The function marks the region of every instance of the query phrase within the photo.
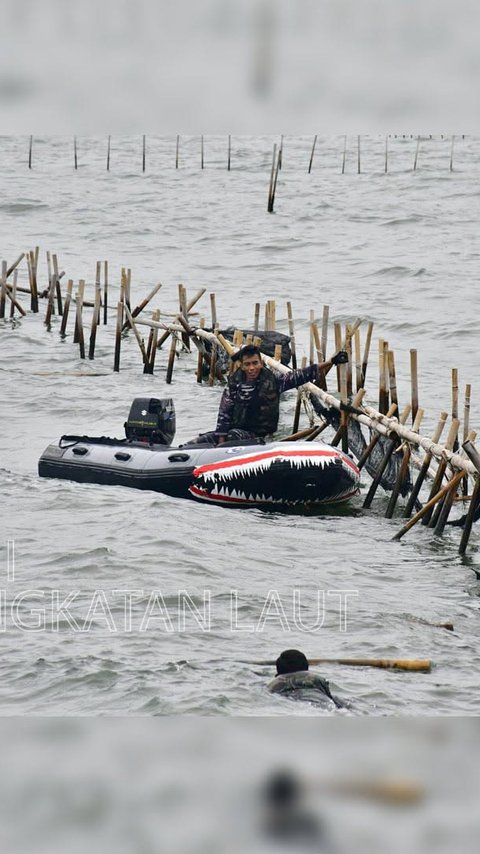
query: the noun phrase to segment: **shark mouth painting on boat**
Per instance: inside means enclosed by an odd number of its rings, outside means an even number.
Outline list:
[[[253,451],[228,459],[199,466],[192,472],[193,482],[189,491],[196,499],[232,506],[298,506],[305,505],[312,506],[346,501],[359,491],[360,471],[349,457],[337,449],[325,446],[321,448],[293,448],[278,445],[275,449]]]

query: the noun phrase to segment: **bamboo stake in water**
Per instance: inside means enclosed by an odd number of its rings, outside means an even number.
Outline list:
[[[0,289],[0,319],[4,319],[5,315],[6,300],[7,286],[7,262],[2,260],[2,267]]]
[[[414,421],[418,408],[418,374],[417,353],[417,349],[410,349],[410,364],[411,386],[411,396],[412,418]]]
[[[203,379],[203,374],[204,352],[199,346],[198,351],[197,364],[196,379],[197,383],[201,384]],[[201,317],[199,323],[199,328],[203,329],[205,325],[205,321],[203,317]]]
[[[15,270],[14,273],[12,289],[10,297],[11,301],[10,312],[10,319],[14,319],[14,315],[16,304],[16,300],[17,278],[17,270]]]
[[[297,397],[295,409],[294,414],[294,419],[292,429],[292,433],[294,434],[298,432],[301,410],[301,406],[303,397],[302,392],[300,387],[297,391]],[[303,356],[301,366],[303,370],[306,367],[307,363],[306,357]]]
[[[153,375],[156,356],[157,352],[158,334],[158,327],[154,327],[152,331],[153,333],[151,341],[150,352],[148,361],[144,365],[144,373],[148,373]],[[157,323],[160,319],[160,312],[157,308],[152,314],[152,320]]]
[[[412,511],[430,466],[433,456],[431,452],[427,452],[412,490],[409,497],[403,516],[408,519]],[[432,442],[436,444],[439,442],[441,436],[447,420],[448,416],[447,412],[442,412],[439,419],[438,423],[432,438]]]
[[[409,444],[405,444],[403,452],[403,459],[390,497],[385,516],[386,518],[391,519],[393,515],[400,493],[402,487],[407,476],[411,453]],[[424,414],[424,410],[420,408],[417,413],[417,415],[412,428],[414,432],[419,432],[422,419]]]
[[[308,174],[310,174],[312,170],[313,161],[314,155],[317,139],[317,135],[315,135],[314,138],[311,152],[308,170]]]
[[[419,521],[423,519],[426,514],[431,514],[432,510],[436,503],[447,495],[450,490],[455,490],[463,475],[462,471],[456,473],[446,485],[433,497],[425,504],[419,512],[408,521],[392,539],[395,540],[399,540]]]
[[[33,137],[34,136],[30,135],[29,146],[28,169],[32,169],[32,157],[33,141]]]
[[[464,525],[459,550],[459,555],[464,555],[467,547],[475,515],[480,499],[480,456],[473,443],[467,440],[463,444],[463,448],[469,458],[477,470],[478,473],[476,477],[475,484],[472,495],[470,505]]]
[[[357,329],[354,334],[354,341],[355,363],[356,388],[357,393],[362,387],[362,377],[361,354],[361,350],[360,331],[361,330]]]
[[[229,135],[228,138],[228,148],[227,167],[227,171],[231,171],[231,135]]]
[[[92,315],[90,336],[89,341],[89,355],[88,353],[89,360],[93,360],[94,356],[97,330],[100,309],[101,295],[100,288],[96,286],[95,293],[95,301]]]
[[[453,170],[453,161],[454,151],[455,135],[452,135],[451,145],[450,164],[450,172],[454,171]]]
[[[386,174],[388,171],[388,135],[386,135],[385,138],[385,155],[384,170]]]
[[[471,384],[466,384],[465,390],[464,409],[464,419],[463,442],[464,444],[467,440],[469,431],[470,409],[471,388]],[[462,492],[465,497],[468,493],[468,475],[464,479],[462,486]]]
[[[389,379],[390,393],[390,398],[392,403],[398,404],[397,388],[396,379],[395,360],[394,351],[388,350],[387,356],[388,368]]]
[[[74,137],[74,167],[76,171],[78,167],[77,147],[77,139],[75,135]]]
[[[344,140],[343,158],[342,163],[342,167],[341,171],[343,175],[345,172],[346,157],[347,145],[347,135],[345,135]]]
[[[357,138],[357,171],[359,175],[361,172],[361,155],[360,150],[361,152],[360,145],[360,135],[358,135]]]
[[[55,278],[55,290],[57,302],[57,310],[60,317],[63,313],[63,309],[62,300],[60,279],[63,274],[59,274],[57,254],[53,254],[52,257],[53,266],[53,270]]]
[[[146,135],[143,135],[142,140],[142,172],[145,172],[146,166]]]
[[[444,459],[438,464],[437,472],[430,491],[429,497],[429,501],[437,494],[440,489],[448,464],[446,459]],[[458,419],[451,420],[452,421],[445,445],[446,450],[452,451],[457,438],[460,423]],[[422,517],[422,525],[427,526],[430,524],[432,517],[432,510],[429,509]]]
[[[290,300],[287,303],[287,312],[290,343],[292,366],[295,371],[297,369],[296,346],[295,341],[295,337],[294,322],[292,310],[292,306]]]
[[[371,343],[373,328],[374,324],[373,321],[369,321],[367,328],[367,332],[365,346],[362,363],[362,374],[361,383],[363,388],[365,386],[366,374],[367,371],[369,354]]]
[[[267,212],[273,212],[273,206],[274,202],[273,193],[276,159],[276,153],[277,147],[274,143],[273,150],[272,163],[271,170],[269,188],[268,197]]]
[[[255,305],[254,320],[254,332],[257,332],[259,328],[260,306],[260,303],[256,303]]]
[[[60,331],[60,336],[65,337],[70,305],[72,296],[73,284],[73,280],[69,278],[67,285],[67,292],[65,302],[64,309]]]
[[[417,138],[417,143],[414,161],[413,170],[414,171],[416,171],[420,144],[420,135],[418,135]]]
[[[136,324],[126,304],[124,307],[126,316],[130,327],[132,329],[142,355],[142,358],[144,366],[144,373],[146,373],[145,368],[148,364],[148,360],[147,353],[145,349],[144,342],[140,335]],[[153,333],[156,330],[152,330]]]
[[[83,329],[83,305],[85,284],[85,280],[80,280],[76,300],[76,320],[77,340],[79,345],[80,355],[80,359],[85,359],[84,330]]]
[[[162,286],[162,283],[157,283],[144,300],[131,312],[131,316],[135,319],[139,315],[158,292]],[[128,314],[127,319],[124,324],[124,329],[128,329],[129,325]]]
[[[437,505],[437,509],[431,524],[430,527],[434,527],[434,533],[437,537],[442,535],[452,507],[457,489],[452,489],[447,494],[443,500]],[[476,437],[476,433],[472,431],[467,438],[467,442],[471,442],[473,443]]]
[[[110,171],[110,166],[111,146],[111,137],[109,134],[108,138],[107,147],[107,171]]]
[[[121,333],[123,322],[123,302],[121,299],[117,304],[116,330],[115,337],[114,366],[114,372],[119,372],[120,368],[120,361],[121,339]]]
[[[204,137],[205,136],[201,135],[201,168],[203,171],[204,167]]]
[[[282,134],[281,137],[278,158],[278,169],[280,170],[282,169],[283,159],[283,140],[284,138]]]
[[[176,140],[176,149],[175,168],[178,169],[179,167],[179,149],[180,137],[181,136],[177,135]]]
[[[363,504],[363,508],[369,508],[372,502],[381,480],[383,474],[394,451],[398,445],[399,441],[395,433],[390,441],[390,445],[385,449],[383,458],[377,470],[374,478]],[[409,403],[404,409],[400,417],[399,422],[404,425],[410,413],[411,409]]]
[[[212,329],[216,328],[217,322],[216,301],[215,297],[215,293],[211,293],[210,295],[211,313],[211,321]]]
[[[108,317],[108,261],[104,261],[104,281],[103,304],[103,324],[106,325]]]
[[[329,308],[328,304],[323,306],[322,321],[321,344],[322,353],[325,359],[326,358],[327,348],[328,332],[329,312]]]

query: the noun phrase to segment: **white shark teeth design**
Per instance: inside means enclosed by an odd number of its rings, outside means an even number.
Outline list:
[[[232,466],[215,468],[213,463],[211,469],[200,473],[205,481],[227,481],[236,478],[240,475],[255,475],[266,473],[276,462],[289,463],[291,467],[300,469],[304,467],[320,468],[324,468],[335,463],[336,459],[341,459],[335,456],[291,456],[279,454],[266,459],[253,460],[246,462],[237,459]]]

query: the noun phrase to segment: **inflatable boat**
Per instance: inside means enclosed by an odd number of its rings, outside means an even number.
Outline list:
[[[66,479],[79,482],[124,486],[155,491],[178,497],[227,506],[306,510],[346,501],[359,491],[360,471],[350,457],[336,448],[322,442],[265,442],[261,440],[239,443],[227,442],[215,447],[192,443],[177,447],[170,446],[176,429],[173,401],[137,398],[133,403],[125,427],[126,439],[67,435],[46,448],[39,461],[39,476]]]

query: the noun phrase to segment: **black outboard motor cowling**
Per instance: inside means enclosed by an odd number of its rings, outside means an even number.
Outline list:
[[[176,432],[176,421],[174,404],[173,399],[135,398],[131,406],[128,418],[124,425],[127,439],[147,442],[153,444],[160,444],[171,445]]]

